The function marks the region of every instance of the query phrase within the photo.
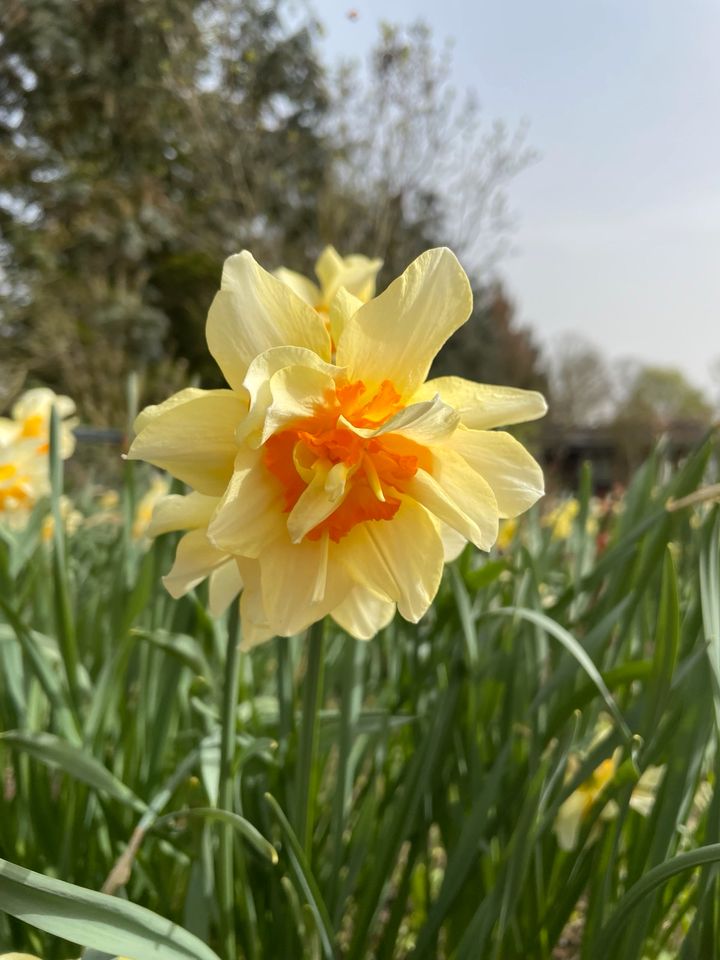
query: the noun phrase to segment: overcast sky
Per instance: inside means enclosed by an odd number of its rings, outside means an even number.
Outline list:
[[[526,119],[530,125],[528,141],[541,158],[514,181],[509,200],[517,221],[513,253],[499,265],[523,321],[530,322],[546,344],[570,329],[593,339],[612,358],[634,356],[652,363],[679,366],[700,385],[710,387],[709,363],[720,351],[720,1],[708,0],[495,0],[491,3],[464,0],[312,0],[326,31],[325,46],[328,58],[353,55],[363,59],[374,40],[380,19],[403,23],[422,17],[438,38],[454,40],[454,82],[459,89],[471,87],[478,93],[486,116],[504,119],[510,127]]]

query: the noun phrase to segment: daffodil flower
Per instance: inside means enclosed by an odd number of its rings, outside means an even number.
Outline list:
[[[60,432],[61,457],[65,459],[73,454],[75,443],[72,431],[73,421],[68,419],[75,411],[75,404],[69,397],[55,394],[50,388],[35,388],[27,391],[13,405],[10,418],[0,418],[0,449],[16,444],[26,444],[38,454],[48,454],[49,423],[51,412],[54,405],[61,421]]]
[[[169,483],[166,477],[160,474],[154,473],[149,487],[137,503],[133,520],[132,535],[134,540],[141,540],[147,536],[155,507],[169,492]]]
[[[160,503],[151,530],[187,529],[166,584],[177,596],[220,569],[229,583],[232,559],[242,582],[241,617],[246,648],[273,635],[293,635],[328,614],[354,637],[368,639],[390,621],[396,609],[413,623],[425,614],[438,589],[445,560],[457,554],[467,540],[487,551],[497,539],[499,518],[512,518],[530,507],[544,492],[540,466],[511,435],[493,428],[541,417],[547,408],[540,393],[478,384],[454,376],[425,381],[432,362],[443,343],[471,315],[472,295],[466,275],[450,250],[437,248],[422,255],[380,295],[364,304],[341,286],[329,307],[333,341],[320,314],[245,252],[226,261],[221,288],[210,309],[207,326],[208,345],[230,388],[208,391],[191,388],[140,414],[129,457],[150,461],[192,487],[192,494]]]
[[[74,404],[68,397],[58,396],[46,387],[26,391],[13,406],[10,418],[0,418],[0,515],[12,525],[18,526],[24,524],[34,503],[49,492],[48,456],[49,448],[49,423],[52,406],[56,405],[60,417],[65,418],[74,412]],[[71,421],[63,420],[60,429],[60,455],[65,459],[73,453],[74,443]]]
[[[369,258],[363,255],[355,254],[344,257],[338,254],[333,246],[327,246],[320,255],[314,266],[319,285],[301,274],[283,267],[277,269],[274,274],[308,304],[324,315],[329,315],[331,306],[339,290],[343,288],[362,302],[366,302],[375,295],[377,273],[382,266],[382,260]]]
[[[621,759],[621,750],[618,749],[608,758],[601,762],[591,774],[564,802],[560,807],[553,828],[560,848],[568,852],[575,849],[583,823],[602,796],[615,776]],[[659,783],[664,773],[664,767],[648,766],[634,786],[629,802],[629,807],[644,816],[648,816],[652,808]],[[600,820],[610,820],[615,818],[618,813],[618,805],[613,799],[608,799],[599,814]],[[566,774],[566,779],[572,779],[580,767],[580,756],[571,755]]]

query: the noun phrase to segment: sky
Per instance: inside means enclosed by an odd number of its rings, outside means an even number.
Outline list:
[[[720,4],[715,0],[526,0],[313,0],[312,4],[325,28],[325,54],[330,62],[347,57],[365,58],[382,19],[401,24],[423,18],[439,41],[453,40],[453,82],[458,90],[474,89],[488,119],[498,117],[512,127],[529,122],[528,144],[539,154],[537,161],[518,176],[508,190],[515,221],[512,250],[498,265],[522,321],[530,324],[548,349],[570,331],[594,341],[612,361],[631,356],[650,364],[680,367],[696,384],[720,394],[720,384],[711,380],[710,365],[720,354]]]

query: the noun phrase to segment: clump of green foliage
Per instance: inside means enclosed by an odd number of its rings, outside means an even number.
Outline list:
[[[588,475],[562,537],[534,511],[523,520],[506,548],[487,557],[469,549],[448,570],[436,604],[416,627],[397,619],[371,643],[354,642],[330,624],[312,636],[273,641],[236,659],[236,623],[210,620],[201,592],[174,602],[159,583],[172,561],[172,536],[151,544],[132,538],[132,518],[147,475],[129,463],[115,522],[91,519],[66,537],[60,519],[58,469],[54,476],[54,530],[43,538],[43,504],[23,532],[3,531],[0,543],[0,856],[13,864],[0,866],[0,948],[30,950],[50,960],[78,956],[61,938],[143,960],[161,942],[164,957],[276,958],[504,960],[689,958],[716,956],[718,937],[720,666],[720,512],[709,503],[668,512],[665,504],[718,477],[718,447],[712,437],[679,468],[672,470],[659,449],[636,474],[618,509],[593,523]],[[611,755],[617,756],[615,774],[587,811],[574,850],[559,849],[554,826],[561,804]],[[645,818],[629,805],[635,783],[650,765],[665,768],[652,809]],[[593,745],[599,714],[610,716],[611,736]],[[613,800],[615,817],[600,815]]]

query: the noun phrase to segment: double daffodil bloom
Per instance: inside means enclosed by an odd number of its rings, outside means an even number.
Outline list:
[[[382,266],[383,261],[379,259],[371,259],[363,255],[355,254],[344,257],[340,256],[333,246],[327,246],[316,261],[315,270],[320,285],[314,283],[303,275],[283,267],[274,271],[274,275],[287,285],[304,301],[323,314],[329,315],[331,306],[339,290],[343,288],[362,302],[366,302],[375,295],[377,273]]]
[[[539,393],[474,383],[454,376],[425,381],[431,364],[442,344],[471,315],[472,295],[465,272],[449,249],[435,249],[422,254],[382,294],[364,304],[341,286],[330,305],[331,337],[322,316],[279,279],[261,268],[247,251],[228,259],[207,323],[207,342],[229,385],[229,390],[185,390],[139,415],[129,456],[162,467],[192,488],[190,495],[169,497],[158,505],[149,533],[186,529],[166,585],[175,596],[187,591],[210,574],[223,575],[214,606],[218,610],[229,603],[242,585],[241,616],[246,648],[273,635],[293,635],[328,614],[354,637],[367,639],[389,622],[395,611],[414,623],[425,613],[437,592],[445,560],[457,554],[467,540],[487,551],[497,538],[499,518],[513,517],[529,508],[544,492],[541,468],[515,438],[492,428],[541,417],[547,408]]]
[[[0,418],[0,450],[15,444],[26,444],[38,454],[47,454],[49,450],[48,442],[51,411],[54,405],[61,421],[60,432],[61,455],[64,460],[73,454],[75,442],[72,430],[73,422],[68,420],[75,411],[75,404],[69,397],[55,394],[50,388],[36,388],[26,391],[13,405],[10,418]]]
[[[13,524],[23,524],[36,500],[49,493],[49,477],[48,466],[50,413],[54,404],[61,418],[65,418],[74,412],[75,405],[68,397],[58,396],[46,387],[26,391],[12,407],[11,418],[0,418],[0,513]],[[60,455],[65,459],[73,453],[75,443],[71,422],[64,420],[60,428]]]

